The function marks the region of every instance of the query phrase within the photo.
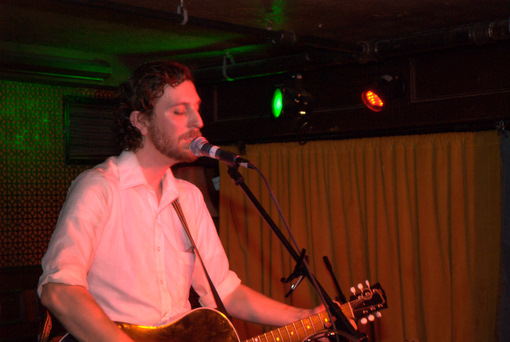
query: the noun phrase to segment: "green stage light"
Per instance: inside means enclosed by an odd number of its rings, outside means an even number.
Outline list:
[[[273,95],[272,106],[272,112],[274,117],[277,118],[282,114],[283,110],[283,101],[284,101],[283,97],[283,93],[281,88],[276,88]]]
[[[287,81],[285,84],[276,86],[273,96],[271,105],[272,113],[275,118],[280,118],[287,117],[285,118],[298,117],[305,117],[309,115],[312,109],[312,104],[313,98],[307,91],[303,89],[302,82],[302,74],[293,75],[291,80]]]

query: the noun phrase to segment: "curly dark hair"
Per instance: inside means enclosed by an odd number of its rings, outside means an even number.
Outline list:
[[[166,60],[158,60],[143,64],[137,68],[129,79],[120,86],[119,93],[119,101],[118,106],[114,114],[115,115],[113,128],[118,140],[119,146],[123,149],[134,151],[142,147],[142,136],[138,128],[132,125],[130,119],[130,114],[134,111],[140,111],[149,117],[152,115],[154,106],[157,99],[163,95],[165,86],[176,87],[186,80],[194,81],[188,67],[177,63]]]

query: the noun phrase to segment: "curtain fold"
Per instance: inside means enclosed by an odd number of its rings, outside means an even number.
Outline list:
[[[470,132],[357,139],[337,141],[315,141],[304,144],[292,143],[246,145],[246,156],[267,178],[279,202],[298,249],[305,248],[314,274],[333,298],[337,293],[323,263],[323,255],[329,258],[342,289],[347,296],[349,287],[365,280],[380,282],[387,295],[389,308],[381,312],[383,316],[373,325],[374,341],[400,341],[416,339],[420,341],[495,341],[496,330],[500,256],[501,209],[500,150],[497,132]],[[234,270],[238,273],[245,284],[274,298],[297,306],[310,307],[319,302],[315,292],[307,282],[302,283],[290,298],[283,297],[289,288],[279,280],[292,273],[295,263],[243,193],[229,178],[226,166],[220,165],[220,235]],[[242,169],[242,174],[247,185],[286,235],[285,227],[260,177],[255,171]],[[246,334],[259,333],[250,327]]]

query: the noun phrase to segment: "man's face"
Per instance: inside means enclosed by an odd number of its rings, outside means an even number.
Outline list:
[[[147,139],[151,142],[159,152],[176,162],[190,162],[197,159],[188,148],[193,139],[201,135],[200,130],[203,126],[203,122],[199,113],[199,109],[201,101],[196,91],[194,84],[190,81],[185,81],[174,88],[166,86],[164,93],[156,102],[148,129]]]

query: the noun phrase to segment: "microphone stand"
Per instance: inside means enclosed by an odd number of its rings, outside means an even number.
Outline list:
[[[340,308],[328,295],[311,272],[306,262],[306,258],[301,257],[300,253],[297,252],[284,235],[245,183],[243,177],[238,170],[238,165],[233,166],[229,166],[228,173],[236,185],[241,187],[242,190],[256,208],[262,217],[267,223],[293,258],[297,263],[302,262],[306,266],[301,268],[306,271],[304,275],[311,281],[324,303],[329,314],[335,317],[336,321],[332,319],[331,322],[336,329],[337,327],[337,322],[341,324],[342,330],[348,337],[351,341],[366,341],[366,335],[355,330],[342,312]]]

